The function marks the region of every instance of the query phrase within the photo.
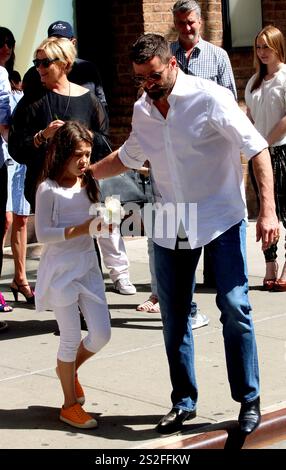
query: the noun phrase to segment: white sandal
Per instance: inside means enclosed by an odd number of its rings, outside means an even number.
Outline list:
[[[139,311],[151,313],[159,313],[160,311],[160,309],[157,296],[156,296],[152,294],[151,295],[148,300],[137,306],[136,310]]]
[[[158,301],[157,303],[153,304],[153,305],[149,310],[150,313],[160,313],[160,306]]]

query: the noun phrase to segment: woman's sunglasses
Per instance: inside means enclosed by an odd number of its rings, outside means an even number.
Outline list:
[[[15,45],[15,40],[14,42],[11,38],[10,40],[8,39],[4,39],[0,40],[0,48],[3,48],[5,44],[6,44],[8,48],[12,49]]]
[[[52,59],[48,58],[43,58],[45,59],[34,59],[33,62],[34,66],[37,68],[41,67],[40,66],[41,64],[44,68],[48,68],[54,62],[59,60],[59,58]]]

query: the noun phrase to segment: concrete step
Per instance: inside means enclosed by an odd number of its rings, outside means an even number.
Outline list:
[[[254,432],[247,436],[241,434],[239,430],[237,420],[232,420],[226,421],[201,428],[199,434],[177,437],[172,443],[172,437],[167,443],[160,445],[156,448],[161,450],[174,449],[188,449],[193,450],[198,449],[202,450],[211,449],[248,449],[267,448],[275,443],[286,439],[286,408],[282,408],[262,415],[261,422],[259,426]]]

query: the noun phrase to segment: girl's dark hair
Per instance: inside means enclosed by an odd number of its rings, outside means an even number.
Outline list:
[[[272,25],[267,25],[259,32],[255,38],[254,45],[254,64],[257,72],[253,84],[251,88],[251,92],[259,88],[264,78],[267,73],[267,66],[261,62],[257,54],[257,50],[256,48],[258,39],[263,39],[268,47],[275,52],[280,62],[285,63],[286,55],[285,41],[284,37],[282,33],[279,29]]]
[[[7,69],[8,73],[11,73],[14,67],[15,58],[15,54],[14,50],[15,46],[15,39],[13,34],[8,28],[0,26],[0,44],[2,41],[9,40],[13,46],[12,49],[12,51],[10,59],[6,62],[5,67]]]
[[[40,180],[40,182],[48,178],[52,180],[59,181],[64,172],[69,160],[74,153],[79,143],[85,141],[93,145],[93,133],[84,125],[76,121],[68,121],[56,131],[49,145],[46,156],[43,171]],[[99,201],[99,187],[90,170],[86,171],[82,177],[84,180],[87,194],[91,202],[95,202]]]

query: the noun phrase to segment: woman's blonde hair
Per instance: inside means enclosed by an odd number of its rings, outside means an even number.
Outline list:
[[[279,61],[285,63],[286,58],[285,39],[283,34],[279,29],[272,25],[268,25],[263,28],[257,35],[254,42],[254,65],[256,69],[257,74],[253,84],[251,88],[251,92],[260,87],[263,79],[267,73],[267,66],[261,62],[257,54],[257,50],[256,48],[258,39],[263,39],[268,47],[276,54]]]
[[[36,58],[37,53],[43,50],[49,59],[60,59],[58,60],[66,65],[66,69],[67,75],[71,70],[76,57],[76,49],[72,41],[69,39],[61,37],[49,37],[43,41],[36,49],[34,53],[34,58]]]

